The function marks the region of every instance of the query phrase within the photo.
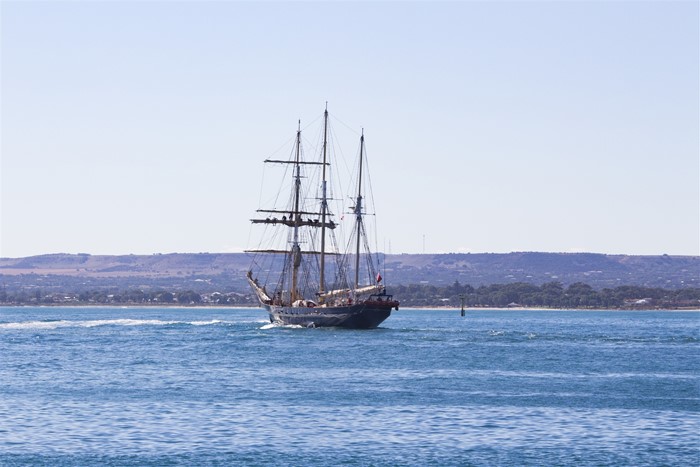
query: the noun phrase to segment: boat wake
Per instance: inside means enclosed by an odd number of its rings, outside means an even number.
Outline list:
[[[131,319],[113,319],[109,320],[85,320],[81,321],[61,320],[30,321],[22,322],[18,322],[0,323],[0,330],[48,330],[60,328],[73,328],[77,327],[88,328],[103,326],[153,326],[176,325],[184,325],[201,326],[221,324],[225,322],[219,320],[201,321],[177,321],[155,320]]]
[[[296,329],[304,328],[304,326],[292,324],[283,324],[273,323],[269,323],[259,328],[262,330],[267,330],[275,328],[279,328]]]

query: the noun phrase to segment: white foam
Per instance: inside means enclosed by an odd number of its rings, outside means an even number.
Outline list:
[[[74,322],[76,327],[92,327],[112,325],[113,326],[129,326],[152,325],[150,326],[179,324],[179,322],[175,321],[148,320],[128,319],[116,319],[112,320],[103,320],[81,321]]]
[[[20,322],[0,323],[0,329],[55,329],[61,327],[66,327],[74,325],[68,321],[29,321],[27,322]]]
[[[192,322],[180,321],[152,320],[134,319],[109,319],[107,320],[94,320],[72,321],[68,320],[46,321],[32,321],[20,322],[0,323],[0,330],[6,329],[11,330],[33,329],[34,330],[48,330],[60,328],[75,327],[80,327],[89,328],[101,326],[157,326],[182,324],[198,326],[213,325],[223,323],[219,320],[201,321],[190,321]]]
[[[195,321],[187,323],[188,324],[198,326],[210,325],[215,324],[219,324],[223,322],[219,320],[212,320],[210,321]]]
[[[260,328],[261,330],[265,330],[275,328],[286,328],[295,329],[304,328],[304,326],[298,325],[286,325],[275,323],[268,323]]]

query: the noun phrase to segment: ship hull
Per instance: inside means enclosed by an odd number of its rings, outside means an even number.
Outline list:
[[[386,303],[379,304],[375,303],[368,304],[358,304],[346,306],[328,307],[296,307],[269,305],[264,305],[268,312],[272,323],[284,325],[298,325],[306,327],[339,327],[351,329],[370,329],[375,328],[390,316],[393,307],[398,308],[398,303]]]

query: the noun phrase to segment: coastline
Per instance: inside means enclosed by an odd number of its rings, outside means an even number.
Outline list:
[[[197,304],[187,305],[177,304],[147,303],[137,304],[133,303],[113,304],[66,303],[32,304],[12,304],[0,303],[0,308],[99,308],[132,309],[144,308],[193,309],[247,310],[261,308],[257,305],[242,305],[228,306],[216,304]],[[661,308],[657,307],[641,308],[574,308],[570,307],[562,308],[540,307],[464,307],[465,312],[486,311],[563,311],[622,312],[633,311],[646,312],[650,311],[669,312],[700,312],[700,307],[687,307]],[[441,311],[446,310],[460,312],[460,307],[437,306],[432,307],[400,306],[398,312],[405,310]]]

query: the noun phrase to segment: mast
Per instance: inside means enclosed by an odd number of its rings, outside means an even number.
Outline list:
[[[325,289],[325,256],[339,253],[326,251],[325,238],[327,229],[333,230],[338,226],[333,220],[328,208],[327,177],[328,155],[327,151],[328,131],[328,113],[326,108],[324,121],[323,162],[302,160],[301,124],[299,120],[292,157],[286,160],[266,159],[264,163],[291,164],[293,181],[291,203],[287,208],[257,209],[258,213],[268,214],[267,218],[256,218],[250,219],[253,224],[280,225],[291,229],[291,237],[286,235],[287,243],[283,249],[246,249],[245,252],[256,253],[282,254],[286,257],[282,275],[273,299],[251,276],[249,281],[263,303],[284,298],[284,303],[288,300],[290,305],[296,301],[304,298],[300,289],[303,281],[302,258],[308,255],[321,255],[320,287],[319,298],[323,302]],[[304,210],[302,183],[301,167],[306,165],[322,165],[322,179],[321,210],[310,211]],[[321,251],[302,250],[302,229],[306,228],[321,229]]]
[[[293,228],[293,240],[291,252],[292,258],[292,277],[290,295],[290,305],[297,300],[298,284],[298,272],[301,261],[301,249],[299,243],[299,228],[301,219],[301,215],[299,210],[301,181],[300,170],[300,152],[301,140],[300,119],[298,125],[295,157],[294,194]]]
[[[363,161],[364,139],[364,131],[362,130],[360,141],[359,173],[358,180],[358,189],[356,202],[354,211],[356,218],[356,228],[357,232],[355,262],[355,272],[354,289],[359,289],[359,273],[360,251],[360,246],[363,226],[362,221],[362,175]]]
[[[320,268],[319,293],[323,293],[325,290],[325,247],[327,204],[327,182],[326,177],[327,155],[327,139],[328,119],[327,102],[324,114],[324,123],[323,146],[323,151],[321,197],[321,231]]]

